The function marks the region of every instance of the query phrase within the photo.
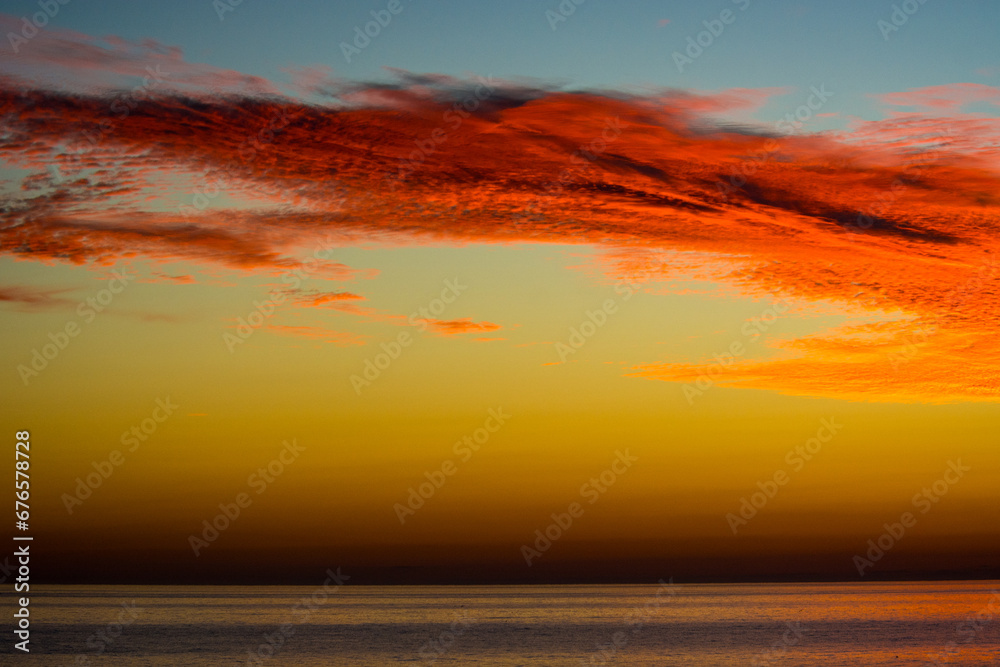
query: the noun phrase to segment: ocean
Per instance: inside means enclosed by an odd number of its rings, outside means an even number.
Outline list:
[[[308,587],[32,586],[30,655],[14,650],[15,637],[8,631],[0,653],[4,665],[306,665],[386,665],[400,663],[454,665],[852,665],[991,665],[1000,663],[1000,582],[688,584],[663,581],[648,585],[482,586],[372,586]]]

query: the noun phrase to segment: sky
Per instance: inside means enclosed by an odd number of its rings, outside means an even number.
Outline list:
[[[1000,346],[994,332],[1000,309],[1000,58],[995,33],[1000,7],[991,2],[816,2],[614,3],[304,2],[273,4],[199,1],[155,5],[124,2],[5,3],[0,19],[0,310],[5,430],[31,432],[31,522],[47,582],[309,582],[339,566],[359,583],[618,581],[996,576]]]

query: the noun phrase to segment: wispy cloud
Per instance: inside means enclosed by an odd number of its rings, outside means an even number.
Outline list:
[[[281,335],[301,337],[342,346],[364,345],[366,337],[348,332],[338,331],[322,327],[313,326],[267,325],[269,330]]]
[[[469,333],[482,333],[499,330],[502,326],[488,321],[478,322],[472,321],[470,317],[452,320],[443,320],[431,319],[425,320],[431,329],[441,335],[453,335]]]
[[[19,285],[0,286],[0,303],[8,304],[20,310],[41,310],[53,308],[63,308],[76,305],[77,301],[60,295],[73,291],[72,288],[43,288]]]
[[[317,307],[332,304],[338,304],[346,301],[365,300],[362,296],[348,292],[341,292],[331,293],[330,292],[305,296],[300,299],[299,303],[306,306]]]

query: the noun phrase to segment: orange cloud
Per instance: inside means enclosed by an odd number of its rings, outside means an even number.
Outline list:
[[[467,333],[481,333],[499,330],[502,326],[488,321],[478,322],[472,321],[470,317],[452,320],[443,320],[431,319],[421,320],[428,324],[431,329],[440,335],[455,335]],[[476,339],[479,340],[488,340],[486,339]]]
[[[160,280],[181,284],[192,284],[197,282],[194,277],[188,274],[178,275],[171,275],[159,272],[154,272],[153,275]]]
[[[653,96],[549,90],[489,80],[459,81],[449,77],[400,73],[397,84],[344,83],[317,71],[302,73],[299,83],[330,99],[328,105],[306,105],[276,96],[165,95],[142,100],[125,116],[112,97],[29,89],[13,80],[0,84],[0,111],[8,122],[0,158],[32,174],[8,203],[0,229],[0,253],[29,260],[106,264],[136,255],[162,262],[182,260],[278,273],[298,265],[294,252],[314,244],[383,241],[411,243],[517,242],[593,244],[618,255],[624,277],[663,252],[680,250],[706,277],[748,294],[777,293],[806,302],[829,302],[859,317],[888,311],[898,318],[875,338],[850,328],[774,345],[784,358],[743,363],[720,382],[798,393],[884,400],[995,400],[1000,349],[994,339],[1000,296],[994,276],[981,271],[1000,250],[1000,120],[962,111],[966,103],[995,101],[998,88],[966,84],[881,96],[891,112],[883,121],[856,122],[848,133],[817,135],[785,133],[775,126],[734,125],[714,120],[720,114],[757,108],[785,90],[669,91]],[[310,304],[405,325],[405,316],[380,313],[351,298],[318,295]],[[632,370],[645,377],[685,383],[699,370],[658,359]],[[430,323],[442,335],[497,330],[499,325],[463,319]],[[887,360],[913,336],[934,328],[902,366]],[[349,267],[326,263],[321,277],[357,275]],[[163,185],[162,173],[173,173],[188,189]],[[955,289],[978,283],[956,302]],[[97,132],[108,121],[113,131]]]
[[[268,325],[268,329],[282,335],[301,337],[313,339],[340,346],[365,345],[365,337],[351,333],[332,330],[321,327],[308,326]]]
[[[302,305],[314,307],[327,305],[328,304],[354,300],[364,300],[362,296],[348,292],[339,292],[335,293],[323,293],[304,297],[299,301]]]

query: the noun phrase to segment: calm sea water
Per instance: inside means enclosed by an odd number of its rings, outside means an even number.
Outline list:
[[[948,664],[977,665],[1000,664],[1000,582],[818,584],[557,586],[419,587],[346,585],[326,597],[314,587],[82,587],[33,587],[31,653],[14,655],[10,633],[6,631],[0,663],[23,665],[382,665],[400,663],[474,665],[569,665],[590,664],[657,665],[849,665]]]

